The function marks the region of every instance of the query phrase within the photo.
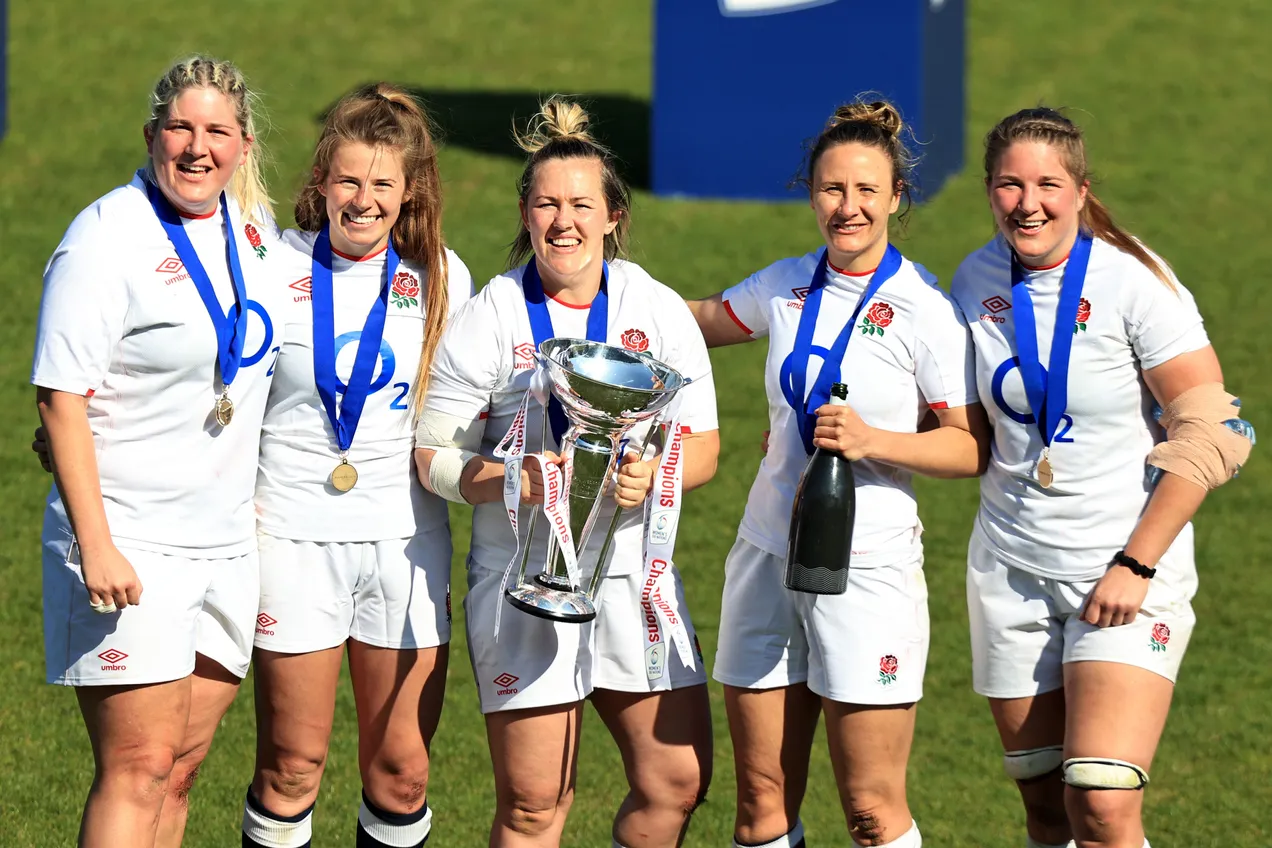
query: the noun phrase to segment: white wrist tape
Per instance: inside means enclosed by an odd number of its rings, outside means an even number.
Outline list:
[[[464,469],[469,461],[479,455],[473,452],[454,448],[437,448],[429,466],[429,487],[433,492],[449,501],[464,504],[469,503],[461,492],[461,481]]]

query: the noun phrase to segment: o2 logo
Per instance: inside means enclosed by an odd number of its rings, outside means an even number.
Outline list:
[[[254,312],[261,320],[264,331],[262,340],[258,348],[249,354],[245,350],[240,367],[245,368],[255,365],[263,359],[267,353],[274,353],[274,358],[265,376],[272,376],[281,346],[271,346],[274,334],[272,322],[265,308],[259,303],[249,299],[246,303],[246,308],[249,314],[248,323],[252,323],[250,316]]]
[[[991,383],[991,394],[995,404],[1002,412],[1014,421],[1023,425],[1033,425],[1037,423],[1036,417],[1030,412],[1019,412],[1012,407],[1005,398],[1003,391],[1004,382],[1010,373],[1019,369],[1019,357],[1013,357],[1002,362],[994,372]],[[1068,434],[1074,424],[1073,418],[1067,414],[1062,414],[1058,429],[1052,440],[1053,443],[1071,443],[1075,441]],[[1044,375],[1046,375],[1045,366],[1041,366]]]
[[[369,395],[377,392],[389,385],[394,376],[396,363],[394,353],[387,339],[382,339],[379,353],[380,369],[378,375],[373,379],[369,389]],[[389,409],[403,411],[409,408],[405,401],[411,385],[407,382],[393,383],[392,388],[398,390],[398,394],[389,403]],[[355,343],[360,339],[361,331],[351,331],[337,337],[335,341],[335,355],[338,363],[342,349],[351,343]],[[348,385],[337,376],[337,390],[341,393],[347,392]],[[354,351],[358,349],[355,344]]]

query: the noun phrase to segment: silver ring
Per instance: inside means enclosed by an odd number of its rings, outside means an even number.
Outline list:
[[[113,600],[111,600],[101,603],[94,603],[90,602],[90,606],[94,612],[101,614],[111,614],[117,612],[117,607]]]

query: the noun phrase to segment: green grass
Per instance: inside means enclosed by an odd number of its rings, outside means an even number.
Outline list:
[[[520,170],[506,137],[512,109],[524,115],[536,94],[557,91],[594,95],[597,117],[640,172],[649,90],[650,3],[568,0],[539,4],[477,0],[400,0],[340,8],[283,0],[201,6],[96,0],[20,0],[10,4],[10,131],[0,147],[0,291],[9,319],[0,324],[0,499],[0,592],[7,601],[0,609],[0,846],[72,845],[90,772],[89,748],[70,691],[43,685],[38,542],[46,481],[26,449],[36,418],[28,377],[42,266],[76,211],[127,177],[143,158],[140,130],[149,84],[172,57],[195,48],[234,58],[268,99],[276,197],[285,201],[300,183],[322,110],[353,84],[385,78],[425,91],[452,143],[443,152],[448,240],[482,281],[499,270],[515,225],[514,182]],[[1127,225],[1168,258],[1197,298],[1232,389],[1244,397],[1247,417],[1265,426],[1272,379],[1267,369],[1272,243],[1266,233],[1272,63],[1266,60],[1272,6],[1255,0],[1170,4],[1142,0],[1004,4],[970,0],[967,168],[914,217],[903,249],[948,281],[959,260],[992,233],[977,165],[982,134],[1003,114],[1041,101],[1070,106],[1086,128],[1101,195]],[[1259,518],[1272,493],[1258,457],[1239,481],[1209,499],[1198,521],[1199,619],[1147,796],[1149,832],[1156,845],[1266,846],[1261,819],[1272,806],[1271,715],[1264,702],[1272,687],[1272,576],[1263,573],[1272,552],[1272,525]],[[966,482],[921,485],[934,638],[911,767],[911,800],[928,845],[1015,848],[1023,843],[1022,815],[1014,788],[1001,773],[998,744],[983,701],[971,692],[962,573],[976,486]],[[818,243],[810,213],[802,206],[661,201],[642,193],[635,212],[636,258],[656,276],[692,296],[714,292],[779,257],[804,252]],[[707,657],[714,652],[723,562],[759,458],[755,444],[764,425],[761,344],[716,353],[724,458],[716,481],[689,499],[678,557]],[[436,741],[430,793],[439,845],[482,846],[492,805],[492,780],[459,620],[446,707]],[[248,686],[225,720],[193,798],[188,846],[236,845],[242,797],[252,769],[253,715]],[[565,844],[607,846],[609,821],[625,788],[616,750],[594,715],[588,716],[578,793]],[[320,845],[350,844],[358,793],[352,698],[343,688],[314,842]],[[728,845],[733,809],[731,753],[717,686],[711,684],[716,714],[716,780],[687,842],[695,847]],[[818,747],[804,816],[812,845],[847,845],[827,757]],[[458,512],[453,526],[462,551],[468,523]],[[737,134],[762,111],[720,131]],[[810,49],[841,49],[810,34]]]

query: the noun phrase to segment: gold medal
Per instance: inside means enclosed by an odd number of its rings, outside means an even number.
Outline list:
[[[340,492],[348,492],[356,485],[358,478],[358,474],[354,466],[348,463],[347,459],[342,458],[341,462],[336,467],[331,474],[331,480],[332,486]]]
[[[1037,476],[1040,486],[1044,488],[1050,488],[1054,481],[1053,467],[1049,459],[1049,453],[1045,449],[1037,465]]]
[[[232,421],[234,410],[234,404],[224,391],[217,401],[214,407],[214,416],[217,423],[222,427],[228,426]]]

